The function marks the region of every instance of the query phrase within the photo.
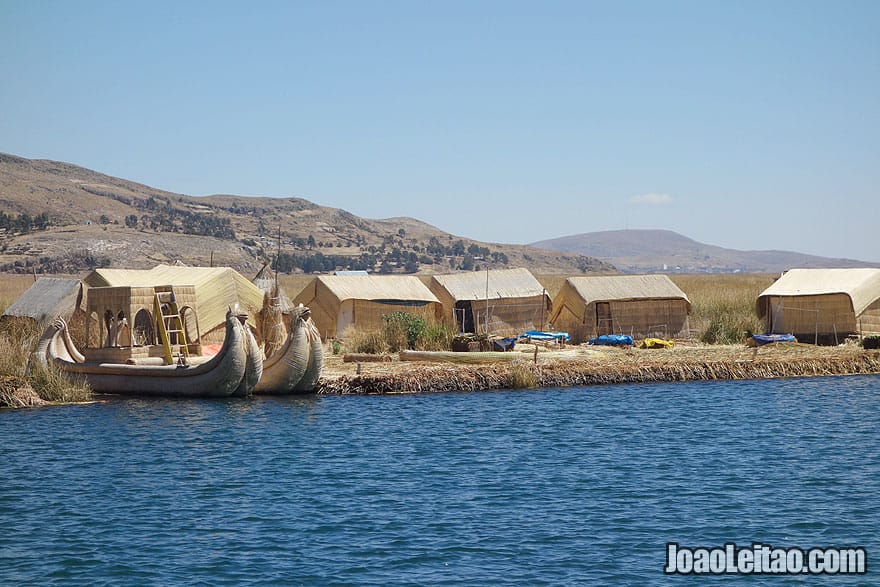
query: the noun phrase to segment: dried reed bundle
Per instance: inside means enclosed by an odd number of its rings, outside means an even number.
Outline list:
[[[273,289],[271,295],[267,295],[264,299],[264,304],[259,316],[259,330],[263,344],[265,357],[270,357],[284,345],[287,335],[287,330],[284,323],[282,309],[277,290]]]
[[[2,376],[0,379],[0,407],[9,407],[16,408],[33,407],[45,405],[47,402],[40,398],[27,381],[21,378],[12,376]]]
[[[341,360],[345,363],[372,362],[391,362],[392,358],[390,355],[384,354],[354,353],[346,353]]]
[[[843,349],[825,354],[795,348],[766,353],[755,358],[749,353],[731,349],[726,358],[711,358],[682,354],[672,360],[647,360],[635,353],[618,353],[612,358],[592,357],[581,361],[553,361],[536,364],[521,361],[480,365],[460,364],[454,365],[422,365],[407,363],[407,368],[352,376],[348,375],[323,380],[320,392],[340,394],[385,394],[389,393],[470,391],[535,387],[550,387],[626,383],[718,380],[733,380],[880,373],[880,353]],[[674,353],[662,353],[666,358]]]
[[[403,350],[399,352],[399,357],[401,361],[411,361],[438,362],[460,364],[475,364],[499,362],[510,362],[522,359],[522,353],[500,352],[487,351],[483,352],[426,351],[417,351]]]

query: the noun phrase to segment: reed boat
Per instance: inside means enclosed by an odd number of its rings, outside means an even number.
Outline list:
[[[309,308],[300,306],[290,312],[290,327],[282,345],[264,359],[262,376],[254,390],[257,394],[285,394],[314,391],[321,374],[323,363],[323,347],[319,332],[309,316]]]
[[[301,304],[294,305],[278,283],[278,274],[273,272],[267,262],[251,282],[264,293],[263,306],[258,315],[258,329],[264,353],[263,374],[254,393],[278,395],[313,392],[317,387],[323,366],[323,346],[319,332],[312,320],[310,308]]]
[[[73,341],[67,323],[61,318],[55,319],[45,331],[31,359],[45,367],[52,363],[65,373],[84,377],[94,391],[102,393],[173,397],[226,397],[251,395],[262,375],[262,355],[255,338],[245,324],[248,315],[231,309],[226,312],[225,335],[221,346],[214,356],[203,355],[199,337],[193,288],[160,286],[156,287],[116,287],[94,288],[89,291],[88,310],[93,317],[102,316],[103,320],[90,320],[87,324],[97,323],[98,332],[92,332],[86,327],[86,346],[81,351]],[[133,317],[134,329],[129,328],[129,316]]]
[[[139,364],[136,358],[130,363],[96,362],[88,360],[76,347],[70,337],[68,325],[59,317],[50,324],[39,343],[33,357],[38,363],[47,366],[50,362],[67,374],[83,376],[94,392],[136,395],[150,395],[170,397],[217,397],[246,396],[251,394],[260,375],[262,360],[260,354],[253,352],[256,342],[243,324],[243,316],[229,311],[226,323],[226,338],[219,352],[207,360],[190,357],[185,364]]]

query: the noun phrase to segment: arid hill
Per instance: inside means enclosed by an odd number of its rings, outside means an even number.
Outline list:
[[[788,251],[770,250],[742,251],[701,243],[670,230],[639,230],[632,229],[588,233],[568,236],[532,243],[531,246],[595,257],[614,265],[624,272],[633,273],[729,273],[733,272],[756,273],[778,273],[794,267],[853,267],[876,266],[876,263],[844,259],[829,258]]]
[[[543,273],[613,272],[615,267],[591,257],[523,246],[480,242],[449,234],[413,218],[363,219],[343,210],[317,205],[302,198],[276,198],[221,195],[198,197],[172,193],[66,163],[0,154],[0,272],[77,273],[99,266],[145,268],[160,263],[208,264],[232,266],[247,274],[257,271],[265,260],[274,259],[280,249],[278,264],[283,272],[325,272],[340,269],[364,269],[379,273],[434,273],[488,268],[525,267]]]

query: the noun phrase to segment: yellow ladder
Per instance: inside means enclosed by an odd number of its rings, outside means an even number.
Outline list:
[[[166,364],[174,363],[171,338],[174,334],[175,344],[179,346],[178,356],[184,364],[189,357],[188,344],[185,329],[180,314],[173,288],[168,291],[155,292],[155,314],[158,324],[159,338],[163,345]]]

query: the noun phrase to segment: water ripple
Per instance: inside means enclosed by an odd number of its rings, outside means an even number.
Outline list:
[[[860,545],[879,553],[880,482],[880,377],[841,378],[599,387],[516,392],[375,397],[272,398],[238,401],[111,400],[93,405],[0,412],[0,584],[93,585],[283,585],[390,584],[473,585],[644,584],[662,582],[666,541],[709,546],[757,541],[782,546]],[[843,584],[865,583],[862,579],[837,578]]]

